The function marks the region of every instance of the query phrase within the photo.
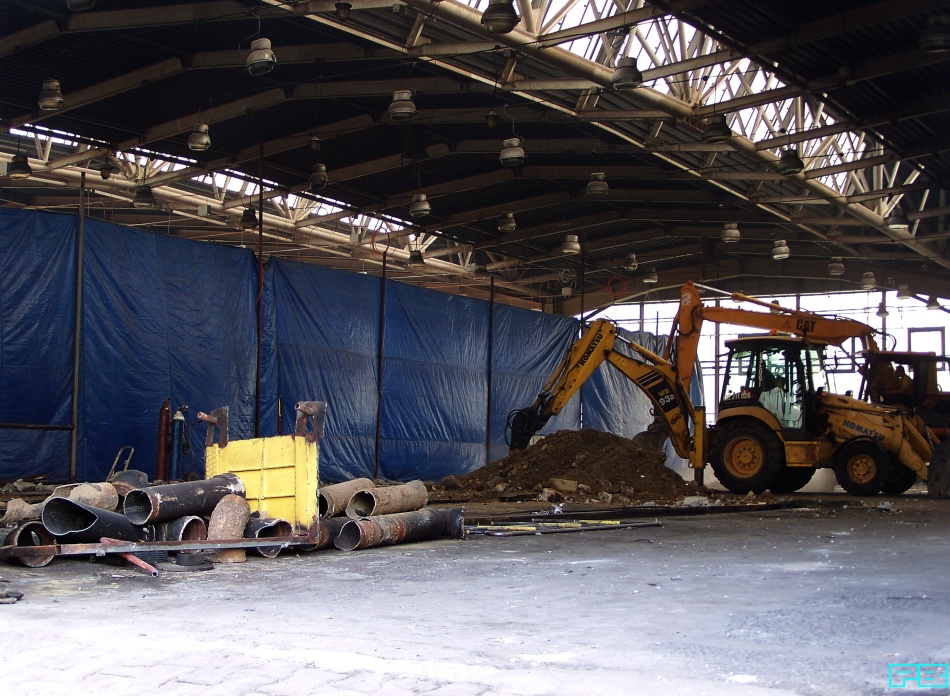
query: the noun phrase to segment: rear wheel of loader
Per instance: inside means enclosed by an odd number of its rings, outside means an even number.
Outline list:
[[[891,473],[886,480],[881,486],[881,490],[884,494],[893,495],[898,495],[907,491],[918,479],[916,472],[897,462],[891,462],[892,466]]]
[[[854,495],[873,495],[879,492],[891,474],[892,467],[888,455],[874,443],[866,440],[860,440],[844,445],[836,454],[833,468],[838,484],[848,492]]]
[[[812,468],[794,467],[796,468],[785,467],[771,487],[772,493],[789,493],[797,491],[806,485],[812,478],[816,470]]]
[[[772,487],[784,469],[784,453],[781,443],[774,433],[765,425],[755,421],[741,421],[736,423],[723,425],[710,459],[711,465],[719,481],[730,491],[736,493],[760,493]]]

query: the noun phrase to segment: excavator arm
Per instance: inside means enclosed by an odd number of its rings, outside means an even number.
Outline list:
[[[591,324],[581,337],[569,350],[559,367],[531,406],[513,411],[507,416],[511,451],[527,448],[531,438],[554,416],[558,414],[582,385],[602,363],[607,362],[617,369],[641,389],[653,404],[655,417],[666,429],[675,449],[680,456],[687,458],[693,444],[688,425],[696,418],[693,406],[677,376],[674,366],[666,359],[633,342],[625,342],[643,361],[624,355],[613,348],[618,338],[615,325],[607,320],[597,320]]]

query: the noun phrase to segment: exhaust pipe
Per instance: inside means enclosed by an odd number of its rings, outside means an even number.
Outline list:
[[[293,527],[287,520],[276,518],[251,518],[246,525],[244,532],[244,538],[264,538],[289,537],[293,535]],[[283,545],[252,547],[250,551],[266,558],[276,558],[282,549]]]
[[[144,525],[153,522],[167,521],[190,515],[201,515],[212,511],[221,499],[230,494],[245,496],[245,487],[240,478],[231,473],[223,473],[208,480],[167,484],[129,491],[125,498],[123,509],[126,517],[135,524]]]
[[[448,537],[458,539],[463,536],[463,508],[441,509],[425,508],[421,510],[346,521],[334,542],[335,547],[344,551],[349,551],[386,545]]]
[[[353,495],[346,508],[346,516],[352,519],[418,510],[424,507],[428,501],[428,492],[423,481],[416,480],[405,484],[368,490],[359,491]]]
[[[358,478],[346,482],[324,486],[318,490],[318,497],[319,517],[324,518],[336,517],[345,514],[347,506],[351,498],[358,492],[375,488],[375,482],[368,478]]]
[[[42,546],[51,546],[56,542],[53,536],[40,521],[28,521],[13,529],[6,537],[3,546],[31,547]],[[15,558],[24,566],[36,568],[45,566],[53,560],[55,553],[35,556],[19,556]]]
[[[127,517],[118,513],[106,511],[68,498],[54,497],[47,500],[42,513],[42,522],[48,531],[65,543],[97,543],[104,537],[128,541],[139,541],[143,531],[138,527],[134,526]]]

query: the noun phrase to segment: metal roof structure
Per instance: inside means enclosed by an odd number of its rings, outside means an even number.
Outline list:
[[[946,186],[950,169],[950,2],[912,0],[770,3],[735,1],[481,0],[213,0],[174,3],[161,0],[7,0],[0,5],[0,166],[0,206],[75,212],[83,199],[87,215],[145,230],[254,248],[273,256],[379,275],[450,292],[494,298],[514,305],[570,314],[644,297],[670,297],[687,278],[750,294],[909,288],[908,292],[950,298]],[[266,37],[277,62],[250,73],[245,64]],[[482,23],[487,7],[518,20],[513,30]],[[28,155],[31,177],[13,178],[15,154]],[[504,147],[522,147],[523,162],[500,162]],[[642,84],[618,84],[614,77],[639,69]],[[204,125],[211,143],[205,150],[188,147],[190,135],[201,141]],[[245,230],[240,219],[252,207],[261,226]],[[326,169],[326,185],[309,183],[319,164]],[[788,259],[772,258],[779,239],[790,249]],[[828,265],[837,256],[844,272],[831,276]],[[409,264],[410,252],[421,252],[424,265]]]

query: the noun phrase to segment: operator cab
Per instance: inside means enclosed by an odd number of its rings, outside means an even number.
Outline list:
[[[823,365],[824,344],[797,337],[764,335],[736,339],[725,342],[728,350],[727,363],[719,407],[719,418],[728,415],[728,410],[740,407],[761,406],[773,414],[785,433],[786,439],[809,439],[809,433],[814,433],[815,405],[813,396],[818,390],[827,389],[827,380]]]

